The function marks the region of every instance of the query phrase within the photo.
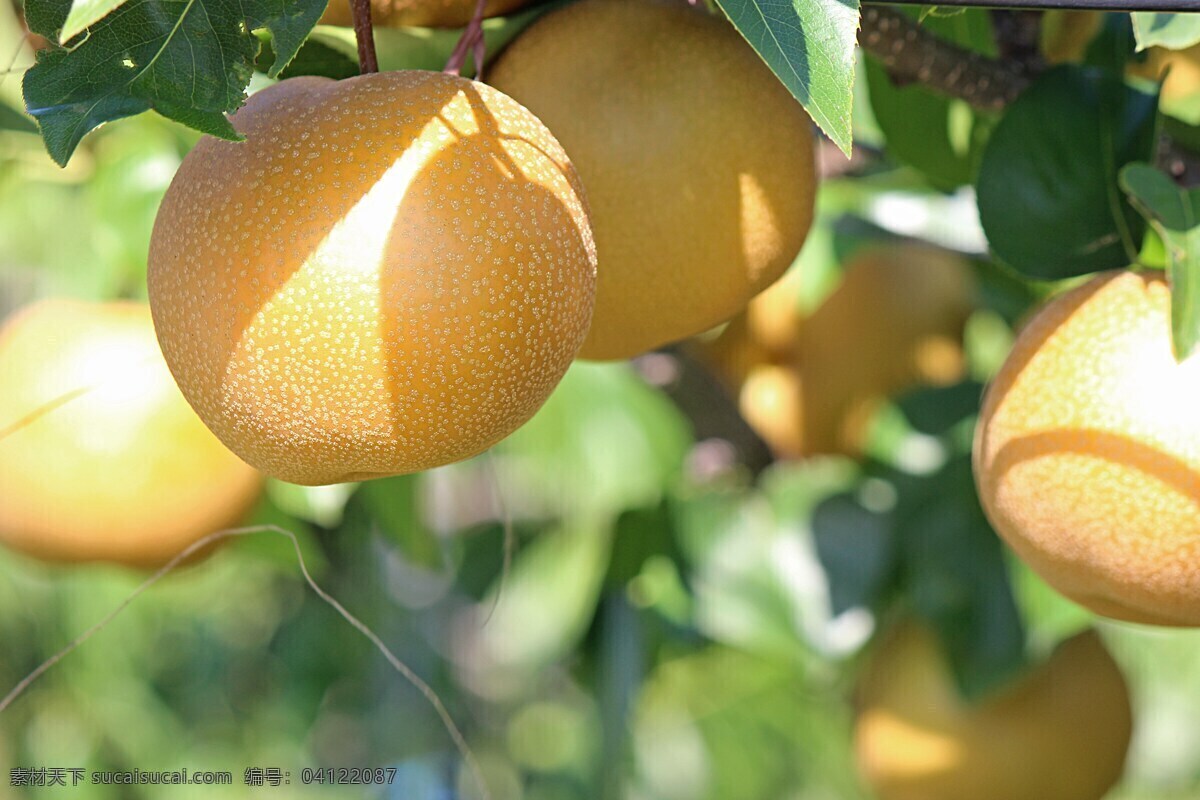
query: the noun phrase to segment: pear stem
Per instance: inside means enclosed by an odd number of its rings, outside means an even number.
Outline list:
[[[350,0],[352,18],[357,44],[360,67],[360,74],[377,73],[379,70],[373,34],[373,26],[371,18],[371,5],[370,0]]]
[[[459,75],[464,65],[469,52],[473,55],[475,70],[475,80],[482,80],[484,59],[486,55],[486,44],[482,26],[487,0],[477,0],[471,19],[462,34],[443,71],[448,74]]]

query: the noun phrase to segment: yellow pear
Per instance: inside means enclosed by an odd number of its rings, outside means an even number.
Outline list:
[[[489,86],[442,73],[407,71],[370,74],[339,81],[311,77],[288,80],[255,94],[233,120],[247,141],[236,143],[206,137],[188,154],[164,199],[153,229],[148,272],[149,298],[160,343],[174,376],[202,419],[233,451],[272,476],[301,484],[324,484],[418,471],[474,456],[530,419],[560,380],[584,339],[594,302],[596,258],[582,187],[563,149],[545,127],[524,108]]]
[[[0,543],[46,560],[69,562],[108,561],[143,567],[161,565],[203,536],[239,522],[260,495],[263,477],[225,448],[194,414],[172,379],[157,345],[148,307],[134,302],[95,303],[67,300],[43,300],[16,313],[0,328],[0,533]]]
[[[924,628],[909,623],[891,632],[867,665],[858,688],[854,745],[860,772],[880,800],[1100,800],[1121,776],[1131,735],[1132,717],[1128,690],[1122,674],[1094,631],[1085,632],[1063,643],[1046,662],[974,704],[961,697],[935,635]]]
[[[797,256],[812,221],[815,184],[811,120],[759,57],[727,21],[685,4],[650,0],[582,0],[540,18],[504,50],[489,71],[489,81],[536,114],[560,140],[580,172],[591,208],[599,259],[596,311],[580,356],[593,359],[623,359],[702,332],[730,318],[783,273]]]

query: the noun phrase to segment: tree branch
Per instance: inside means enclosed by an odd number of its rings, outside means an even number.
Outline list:
[[[721,440],[729,444],[737,461],[746,467],[751,475],[758,475],[775,461],[770,448],[741,415],[735,398],[727,387],[704,361],[694,343],[669,346],[662,351],[636,359],[634,363],[646,380],[664,391],[691,423],[696,442]]]
[[[1197,12],[1195,0],[951,0],[936,5],[950,7],[974,7],[1035,10],[1060,8],[1067,9],[1090,9],[1111,12],[1131,12],[1152,11],[1175,12]],[[888,4],[911,5],[929,5],[928,0],[884,0]],[[882,0],[868,0],[874,2]]]
[[[937,37],[905,14],[881,7],[863,6],[858,41],[865,51],[880,59],[894,80],[899,84],[918,83],[947,96],[962,100],[978,110],[1000,112],[1030,84],[1030,72],[1023,63],[990,58]],[[1200,155],[1178,141],[1164,134],[1158,142],[1154,162],[1184,187],[1200,185]]]
[[[879,59],[898,83],[919,83],[945,95],[963,100],[976,109],[987,111],[1000,111],[1027,87],[1029,79],[1020,65],[999,61],[940,39],[911,18],[897,11],[873,6],[866,6],[862,9],[859,42],[865,51]]]

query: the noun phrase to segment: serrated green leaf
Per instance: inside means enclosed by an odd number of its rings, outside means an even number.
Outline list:
[[[31,3],[25,2],[24,11],[27,25],[32,32],[39,34],[53,42],[58,41],[58,34],[63,26],[71,8],[71,0],[35,0]]]
[[[269,73],[269,77],[277,77],[295,56],[325,10],[328,0],[245,0],[241,4],[247,25],[247,33],[257,30],[266,30],[270,32],[276,57]]]
[[[292,57],[324,8],[321,0],[129,0],[85,30],[87,34],[69,49],[56,48],[40,53],[36,64],[26,74],[24,84],[26,107],[39,123],[50,157],[63,166],[86,133],[105,122],[154,109],[168,117],[203,132],[229,139],[239,138],[224,115],[243,104],[259,44],[252,30],[270,30],[278,56],[272,69],[278,73]],[[34,31],[55,42],[70,10],[70,0],[47,0],[36,4],[28,19]]]
[[[220,138],[232,141],[238,141],[242,139],[229,120],[223,113],[200,110],[169,102],[159,102],[154,107],[160,114],[195,130]]]
[[[1172,334],[1175,353],[1181,361],[1196,353],[1200,340],[1200,190],[1189,190],[1179,187],[1165,174],[1147,164],[1131,164],[1123,170],[1120,177],[1121,186],[1133,204],[1145,217],[1164,243],[1167,256],[1167,269],[1172,291]]]
[[[851,111],[853,102],[856,36],[859,22],[859,1],[852,0],[718,0],[719,5],[736,27],[827,135],[849,157],[852,145]]]
[[[1152,46],[1159,46],[1174,50],[1183,49],[1200,42],[1200,14],[1191,13],[1136,12],[1131,14],[1134,33],[1137,41],[1137,49],[1140,51]]]
[[[64,44],[124,3],[127,0],[74,0],[62,28],[59,39]]]
[[[1028,277],[1054,280],[1125,266],[1135,257],[1144,229],[1144,222],[1123,197],[1117,184],[1117,173],[1125,164],[1150,158],[1155,140],[1157,97],[1134,90],[1110,73],[1070,66],[1048,70],[1010,106],[992,134],[983,156],[976,185],[980,219],[991,248],[1001,259]]]
[[[319,76],[339,80],[355,76],[360,72],[356,57],[347,54],[336,48],[327,45],[310,37],[304,44],[295,57],[278,76],[281,80],[298,76]],[[268,72],[276,59],[269,41],[264,43],[262,51],[256,63],[256,68],[263,72]]]

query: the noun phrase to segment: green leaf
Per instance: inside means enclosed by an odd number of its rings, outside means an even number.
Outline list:
[[[886,141],[887,152],[896,160],[914,167],[927,177],[935,188],[950,190],[973,181],[979,158],[983,135],[991,127],[964,103],[933,92],[918,84],[897,87],[881,63],[872,56],[866,59],[866,75],[872,111]],[[995,50],[990,20],[985,10],[973,9],[950,16],[928,16],[923,24],[939,37],[990,56]]]
[[[1175,143],[1192,152],[1200,152],[1200,123],[1200,103],[1187,103],[1187,109],[1193,112],[1194,120],[1185,120],[1173,115],[1172,111],[1181,109],[1172,109],[1162,108],[1162,132]],[[1200,99],[1200,97],[1189,95],[1187,100]]]
[[[58,42],[58,33],[63,26],[70,11],[71,4],[70,0],[35,0],[31,3],[27,2],[23,5],[27,24],[31,32],[41,34],[52,42]]]
[[[579,519],[557,530],[544,533],[519,551],[506,582],[496,582],[479,607],[485,615],[491,609],[491,618],[478,631],[481,663],[504,674],[528,675],[569,654],[586,631],[597,609],[610,554],[612,530],[595,519]]]
[[[353,77],[360,72],[356,57],[324,43],[311,38],[304,43],[295,57],[278,76],[282,79],[305,75],[326,77],[337,80]],[[265,42],[259,57],[256,62],[256,68],[263,72],[268,72],[273,64],[275,57],[270,42]]]
[[[76,0],[72,4],[60,34],[60,42],[65,43],[80,33],[86,28],[94,24],[125,2],[127,0]]]
[[[444,566],[442,549],[436,535],[425,525],[419,510],[419,475],[403,475],[364,482],[355,494],[355,501],[362,503],[390,542],[395,543],[409,562],[429,569],[439,569]]]
[[[276,60],[268,74],[276,78],[295,56],[325,10],[328,0],[245,0],[239,4],[247,24],[247,35],[257,30],[266,30],[271,34],[273,48],[276,54]]]
[[[1008,559],[1012,576],[1012,582],[1016,600],[1029,631],[1027,638],[1031,641],[1060,641],[1092,625],[1096,618],[1089,610],[1062,595],[1048,584],[1022,561],[1014,556]]]
[[[1200,190],[1180,188],[1164,173],[1146,164],[1131,164],[1123,170],[1120,177],[1122,187],[1135,207],[1143,214],[1166,246],[1168,274],[1172,290],[1172,332],[1175,354],[1181,361],[1194,354],[1200,341]]]
[[[913,429],[927,435],[942,435],[978,412],[984,387],[976,381],[968,380],[952,385],[936,387],[922,387],[902,394],[896,400],[896,405]]]
[[[614,515],[625,509],[655,505],[662,499],[663,489],[679,478],[692,439],[687,424],[675,405],[659,391],[647,385],[626,363],[575,362],[546,403],[531,420],[493,450],[499,474],[505,478],[507,492],[557,498],[563,512]],[[597,447],[595,443],[607,436],[598,431],[620,431],[621,447]]]
[[[271,68],[277,74],[292,58],[325,6],[323,0],[129,0],[86,30],[87,35],[70,49],[56,48],[40,53],[36,64],[26,74],[24,84],[25,105],[38,122],[49,154],[63,166],[86,133],[103,123],[153,109],[167,117],[211,135],[234,140],[239,138],[225,115],[242,105],[260,45],[252,30],[269,30],[279,57]],[[70,10],[70,0],[43,0],[28,19],[34,31],[55,42]]]
[[[329,562],[311,526],[308,522],[289,513],[287,509],[279,505],[269,493],[264,493],[256,508],[245,521],[246,526],[274,525],[294,535],[303,560],[310,573],[318,578],[329,569]],[[237,537],[234,544],[241,553],[251,554],[271,564],[290,575],[298,572],[299,568],[294,548],[291,543],[280,536],[268,533]]]
[[[664,503],[651,508],[632,509],[620,515],[614,527],[613,549],[606,580],[610,584],[622,588],[642,571],[647,561],[656,557],[665,557],[675,560],[679,555],[675,546],[673,523],[668,507]]]
[[[1004,261],[1030,278],[1053,280],[1124,266],[1133,261],[1142,238],[1145,224],[1119,191],[1117,173],[1125,164],[1150,158],[1155,140],[1157,97],[1128,88],[1116,75],[1074,67],[1059,67],[1046,72],[1010,106],[985,148],[976,186],[980,219],[992,250]]]
[[[849,157],[852,146],[851,110],[853,99],[856,36],[859,20],[859,1],[853,0],[718,0],[718,4],[737,28],[832,141]]]
[[[892,520],[887,512],[865,508],[853,494],[839,494],[820,504],[813,515],[812,526],[815,549],[828,581],[832,614],[837,615],[856,607],[873,608],[892,576],[896,563]]]
[[[1137,49],[1140,51],[1152,46],[1159,46],[1174,50],[1184,49],[1200,42],[1200,14],[1189,13],[1136,12],[1131,14],[1134,33],[1137,41]]]
[[[897,537],[903,549],[909,588],[914,608],[924,618],[932,622],[946,646],[958,684],[968,697],[978,697],[1007,679],[1025,666],[1024,630],[1005,565],[1003,547],[986,518],[978,501],[968,455],[949,461],[941,471],[908,488],[902,486],[897,511]]]
[[[643,762],[655,764],[639,774],[640,797],[662,798],[735,798],[739,800],[778,800],[782,798],[834,798],[852,800],[866,798],[849,743],[853,737],[851,708],[834,685],[815,676],[821,672],[798,659],[772,658],[717,644],[680,653],[675,641],[653,663],[638,693],[636,707],[625,727],[632,742],[625,747]],[[611,797],[635,796],[628,792]],[[682,764],[697,764],[692,770]]]
[[[323,486],[306,486],[275,480],[268,481],[266,494],[274,505],[292,517],[328,528],[336,527],[341,524],[346,507],[358,486],[354,484],[334,484]]]
[[[625,591],[606,592],[599,608],[596,665],[595,696],[600,718],[600,746],[597,753],[599,764],[616,764],[627,751],[630,732],[631,711],[636,700],[640,697],[648,658],[647,634],[638,609],[634,608]],[[620,787],[625,777],[617,770],[604,770],[594,790],[597,798],[615,798],[621,795]]]
[[[724,491],[712,489],[679,497],[672,504],[677,541],[690,569],[685,574],[695,600],[693,618],[696,629],[707,638],[760,654],[789,659],[799,657],[808,644],[824,648],[837,646],[823,639],[818,630],[831,618],[829,595],[819,576],[820,565],[809,544],[807,534],[794,523],[783,523],[757,493],[734,489]],[[812,576],[812,580],[794,580],[796,575]]]
[[[1127,64],[1136,60],[1136,40],[1129,14],[1105,14],[1102,27],[1089,43],[1084,54],[1084,65],[1107,70],[1116,75],[1123,75]]]
[[[0,101],[0,131],[7,131],[25,133],[37,133],[37,127],[35,123],[15,108],[10,107],[7,103]]]

